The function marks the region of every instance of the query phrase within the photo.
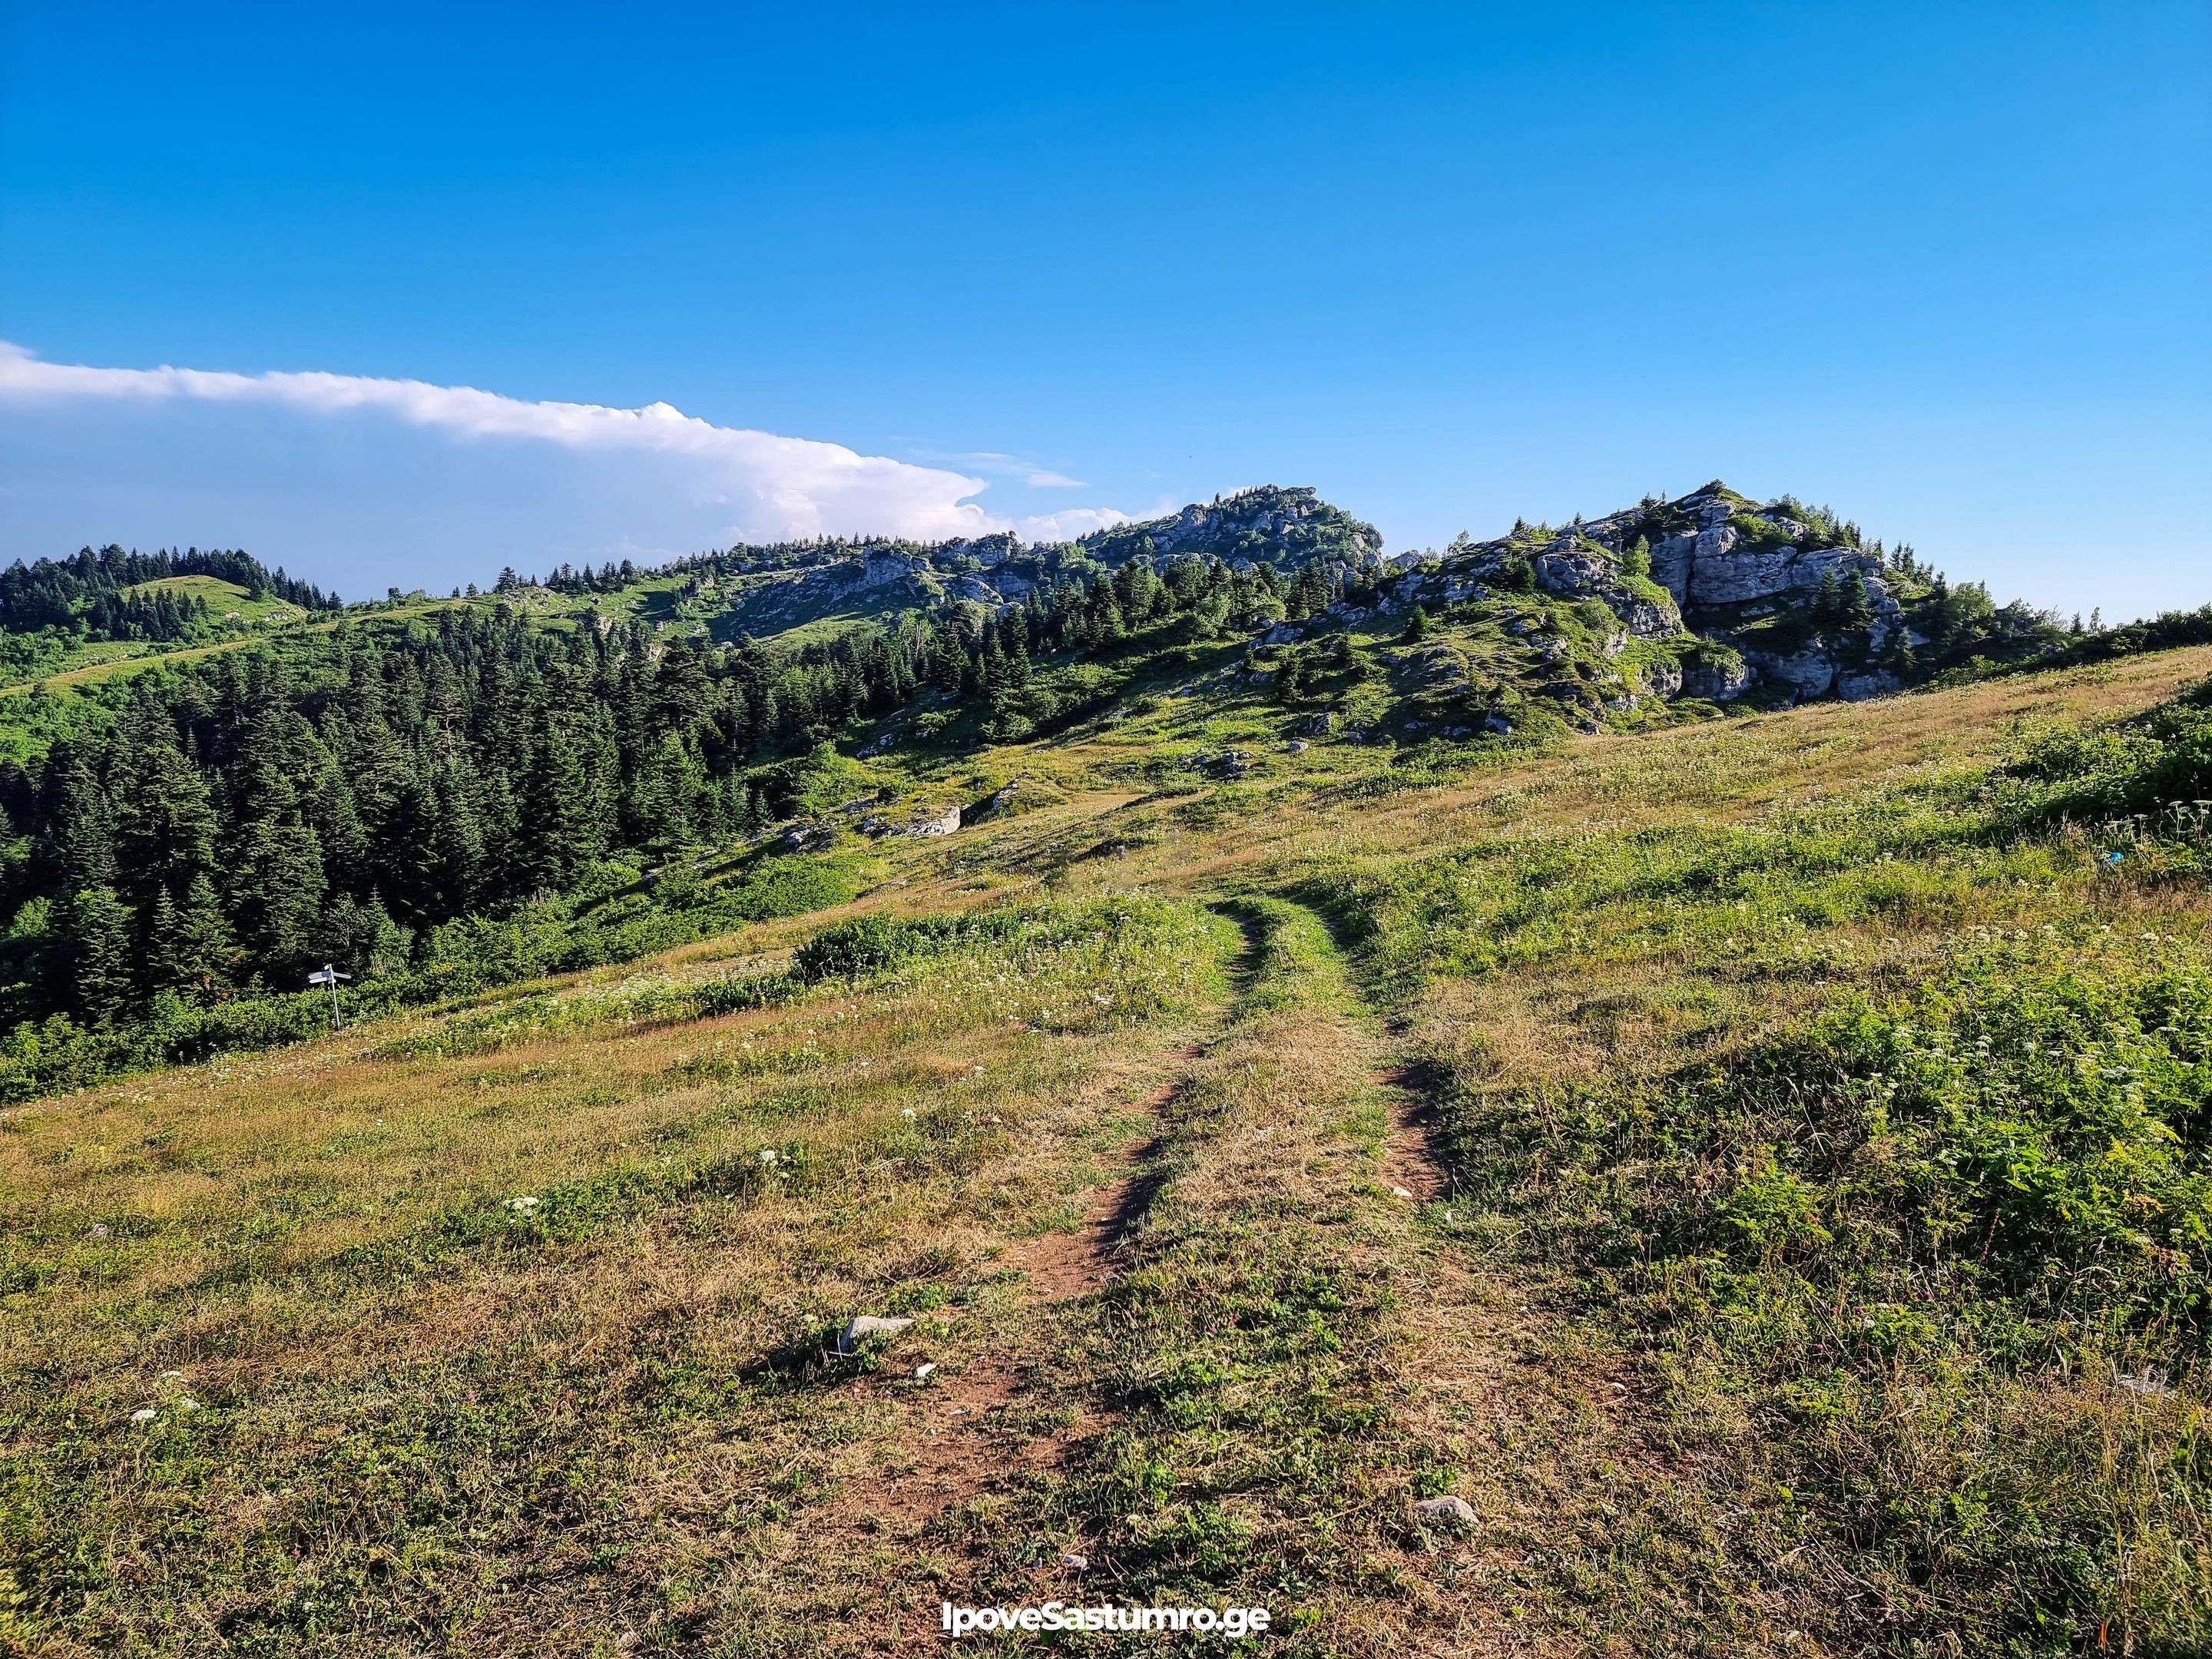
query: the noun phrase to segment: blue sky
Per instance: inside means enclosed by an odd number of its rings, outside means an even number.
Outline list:
[[[1406,548],[1704,483],[1820,501],[1999,593],[2120,617],[2212,595],[2212,7],[2181,4],[979,7],[113,7],[16,0],[0,12],[0,557],[65,551],[83,542],[238,544],[356,594],[618,550],[678,551],[774,526],[939,530],[1013,521],[1035,535],[1263,481],[1313,483]],[[349,393],[353,382],[75,380],[28,365],[423,381],[423,394]],[[679,409],[691,423],[546,418],[538,402]],[[428,398],[439,386],[500,394],[490,416]],[[774,451],[717,427],[816,441]]]

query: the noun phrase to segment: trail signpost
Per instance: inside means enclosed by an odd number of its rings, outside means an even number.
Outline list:
[[[326,963],[322,969],[312,973],[307,977],[309,986],[326,985],[330,988],[332,1010],[332,1027],[334,1031],[342,1028],[338,988],[340,982],[349,981],[351,975],[335,969],[334,964]]]

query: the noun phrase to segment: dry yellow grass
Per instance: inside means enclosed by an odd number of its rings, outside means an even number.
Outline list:
[[[1290,1562],[1267,1595],[1317,1652],[1693,1651],[1698,1620],[1732,1651],[1808,1651],[1790,1594],[1747,1576],[1730,1541],[1740,1423],[1683,1424],[1555,1276],[1531,1270],[1443,1200],[1418,1211],[1376,1181],[1392,1066],[1425,1056],[1502,1093],[1592,1085],[1742,1045],[1850,983],[1905,983],[1960,926],[2010,926],[2065,906],[2201,938],[2203,892],[2065,876],[2036,888],[1976,885],[1939,917],[1808,927],[1838,977],[1728,980],[1697,950],[1661,944],[1430,982],[1380,1021],[1310,918],[1253,911],[1290,943],[1244,964],[1228,922],[1185,902],[1134,952],[975,951],[873,984],[708,1021],[583,1024],[441,1058],[394,1052],[471,1018],[459,1009],[11,1109],[0,1118],[0,1188],[33,1271],[0,1305],[0,1369],[17,1391],[6,1430],[43,1542],[21,1577],[78,1588],[75,1611],[0,1609],[0,1631],[24,1651],[872,1652],[931,1646],[939,1596],[1206,1588],[1258,1562]],[[2140,709],[2212,668],[2201,650],[1923,696],[1614,738],[1395,794],[1292,775],[1224,793],[1254,807],[1206,820],[1114,772],[1135,745],[1099,738],[999,757],[1053,780],[1055,802],[951,841],[887,848],[885,882],[836,915],[1150,894],[1209,899],[1486,841],[1574,843],[1636,827],[1751,823],[1990,763],[2030,726]],[[1080,1227],[1160,1088],[1176,1082],[1117,1283],[1066,1303],[1041,1297],[1022,1267],[1025,1239]],[[601,998],[777,963],[821,915],[531,988]],[[866,1366],[823,1365],[823,1333],[848,1313],[885,1310],[918,1322]],[[1466,1497],[1481,1520],[1468,1536],[1410,1522],[1408,1497],[1436,1489]],[[1060,1567],[1062,1548],[1096,1559],[1089,1579]]]

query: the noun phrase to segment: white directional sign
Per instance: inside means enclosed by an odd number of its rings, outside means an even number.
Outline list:
[[[349,981],[351,975],[336,969],[334,964],[326,963],[323,969],[311,973],[307,977],[309,986],[328,986],[331,992],[333,1030],[340,1029],[342,1022],[338,1002],[338,986],[341,981]]]

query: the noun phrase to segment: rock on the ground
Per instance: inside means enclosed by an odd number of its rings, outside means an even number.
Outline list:
[[[856,1352],[860,1343],[870,1338],[894,1336],[914,1323],[912,1318],[860,1316],[852,1319],[842,1331],[838,1340],[837,1350],[840,1354],[848,1355]]]
[[[1449,1522],[1472,1526],[1478,1518],[1472,1506],[1461,1498],[1448,1495],[1416,1501],[1413,1506],[1415,1516],[1426,1522]]]
[[[961,828],[961,808],[956,802],[929,816],[915,819],[898,833],[910,836],[940,836],[952,835]]]

